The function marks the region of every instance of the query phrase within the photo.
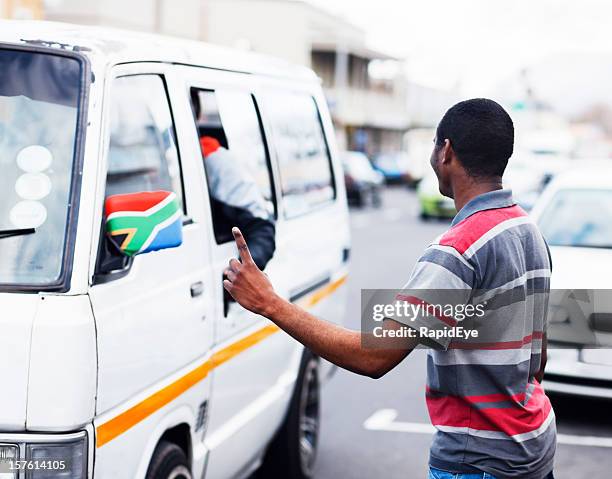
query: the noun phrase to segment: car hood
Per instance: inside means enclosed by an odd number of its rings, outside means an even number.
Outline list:
[[[37,294],[27,294],[1,293],[0,298],[0,349],[0,377],[2,378],[3,392],[0,396],[0,431],[21,431],[25,429],[26,419],[27,392],[31,336],[32,327],[40,299]]]
[[[554,246],[550,246],[553,268],[551,282],[551,289],[612,289],[612,277],[605,266],[612,261],[612,249]]]

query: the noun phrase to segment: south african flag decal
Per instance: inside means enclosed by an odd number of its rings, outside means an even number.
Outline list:
[[[114,195],[107,198],[105,203],[106,225],[107,232],[123,253],[129,256],[145,253],[152,251],[180,246],[182,242],[182,212],[174,192],[156,191],[130,194]]]

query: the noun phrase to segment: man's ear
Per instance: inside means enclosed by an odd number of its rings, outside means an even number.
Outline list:
[[[445,139],[442,153],[442,157],[441,159],[442,163],[447,164],[449,163],[454,155],[454,152],[451,143],[449,139]]]

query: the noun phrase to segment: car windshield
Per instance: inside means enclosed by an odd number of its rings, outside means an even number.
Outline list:
[[[0,180],[0,284],[33,286],[57,284],[61,280],[69,210],[79,100],[81,92],[82,62],[69,56],[0,48],[0,169],[2,173]]]
[[[540,217],[539,224],[542,232],[550,245],[557,246],[591,247],[612,248],[612,190],[596,189],[565,189],[556,193],[551,200]]]

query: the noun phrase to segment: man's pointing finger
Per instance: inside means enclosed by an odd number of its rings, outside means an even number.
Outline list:
[[[241,259],[243,263],[254,263],[252,258],[246,242],[239,228],[233,226],[232,233],[234,237],[238,250]]]

